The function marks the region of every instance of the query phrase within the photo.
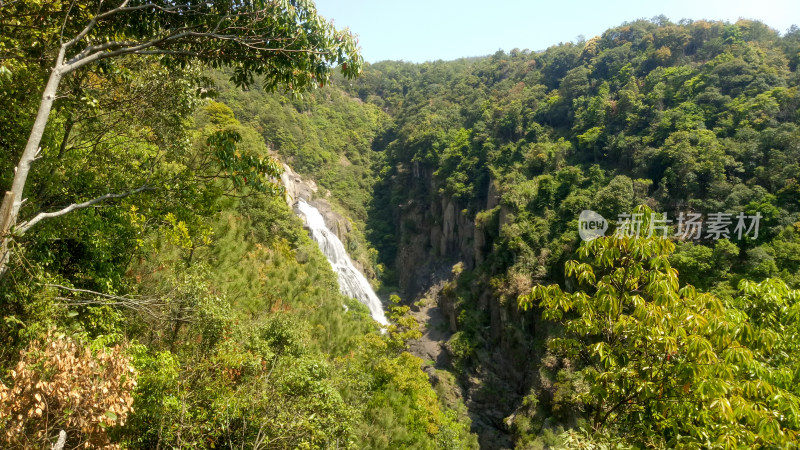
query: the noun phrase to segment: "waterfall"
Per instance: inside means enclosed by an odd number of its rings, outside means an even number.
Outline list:
[[[306,223],[311,232],[311,236],[326,257],[337,274],[341,293],[345,295],[356,299],[367,306],[373,319],[383,325],[388,325],[383,309],[382,304],[364,275],[356,269],[339,238],[328,229],[320,212],[301,198],[296,205],[297,210],[305,217]]]

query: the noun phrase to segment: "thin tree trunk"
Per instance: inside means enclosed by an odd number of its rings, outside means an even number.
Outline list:
[[[52,107],[57,95],[59,84],[63,76],[62,67],[66,46],[61,47],[53,69],[47,82],[29,138],[15,170],[15,174],[10,191],[7,191],[0,209],[0,240],[0,277],[5,273],[10,256],[9,231],[17,222],[19,211],[23,201],[23,193],[31,167],[37,157],[40,150],[40,145],[49,117]]]
[[[10,191],[6,191],[2,203],[0,206],[0,277],[4,274],[8,261],[10,255],[10,251],[8,245],[10,240],[5,237],[5,230],[9,230],[11,216],[10,212],[13,201],[13,193]]]

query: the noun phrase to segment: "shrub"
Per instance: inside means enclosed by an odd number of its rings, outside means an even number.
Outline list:
[[[11,389],[0,382],[0,425],[5,431],[0,437],[0,446],[15,448],[48,448],[50,440],[63,429],[67,434],[67,448],[83,445],[88,447],[120,448],[110,443],[107,432],[110,427],[124,425],[126,417],[132,410],[133,397],[131,393],[136,384],[134,370],[125,354],[122,346],[99,350],[93,353],[88,346],[72,338],[50,332],[46,336],[33,342],[21,354],[21,358],[10,374],[12,385]]]

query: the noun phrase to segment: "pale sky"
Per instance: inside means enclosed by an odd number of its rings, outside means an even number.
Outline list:
[[[663,0],[659,1],[611,0],[565,0],[535,1],[511,0],[394,0],[315,0],[321,16],[334,20],[337,28],[349,27],[359,38],[362,54],[368,62],[390,59],[417,62],[492,54],[499,49],[508,51],[514,48],[540,50],[561,42],[575,41],[579,34],[590,38],[626,21],[663,15],[676,22],[682,18],[735,21],[741,18],[756,19],[783,33],[793,24],[800,25],[800,0]]]

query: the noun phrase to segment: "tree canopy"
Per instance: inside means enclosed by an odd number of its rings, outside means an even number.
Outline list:
[[[587,384],[572,394],[590,416],[594,432],[621,437],[629,444],[645,447],[690,447],[788,446],[796,441],[800,426],[796,336],[800,327],[800,291],[789,289],[781,279],[771,279],[758,283],[742,280],[735,298],[727,302],[711,294],[698,292],[692,285],[679,286],[678,273],[668,262],[675,245],[667,239],[612,236],[585,242],[578,251],[579,260],[567,261],[566,274],[581,283],[574,292],[564,292],[558,285],[536,286],[518,301],[526,310],[538,303],[545,319],[560,320],[564,325],[563,335],[547,342],[553,352],[581,362],[580,376]]]
[[[262,76],[265,88],[272,89],[282,86],[299,91],[325,84],[335,63],[348,79],[360,73],[361,61],[354,39],[347,31],[339,32],[327,21],[317,16],[313,2],[224,1],[220,2],[191,1],[186,3],[137,1],[100,2],[52,2],[19,1],[0,5],[0,29],[4,30],[0,47],[4,52],[3,75],[31,70],[35,73],[34,80],[46,80],[38,106],[30,105],[37,115],[13,173],[13,179],[0,208],[0,272],[4,272],[10,253],[10,235],[23,233],[38,221],[92,205],[101,198],[73,204],[56,212],[41,213],[19,228],[11,230],[17,223],[31,165],[42,156],[41,143],[63,78],[92,64],[101,64],[100,70],[109,70],[107,61],[127,55],[155,56],[168,66],[184,67],[191,62],[200,62],[212,67],[233,67],[232,79],[240,86],[252,85],[255,76]],[[104,199],[129,195],[141,191],[144,187],[131,187],[127,192],[108,194]],[[259,164],[254,164],[252,170],[259,171]],[[224,144],[220,139],[209,143]]]

